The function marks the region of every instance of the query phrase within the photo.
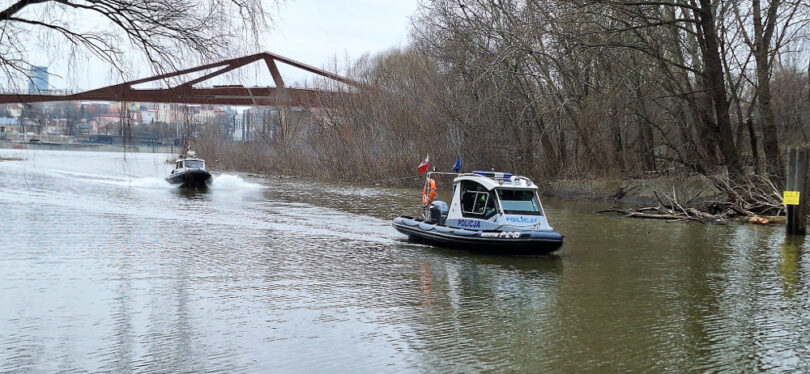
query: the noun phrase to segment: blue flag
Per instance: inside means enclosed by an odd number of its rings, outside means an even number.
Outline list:
[[[461,159],[459,158],[458,157],[452,169],[452,172],[460,172],[461,168]]]

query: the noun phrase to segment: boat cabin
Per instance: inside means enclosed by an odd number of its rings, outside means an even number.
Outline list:
[[[202,159],[191,157],[184,157],[178,158],[175,162],[175,167],[171,174],[173,174],[179,171],[185,170],[196,169],[206,170],[205,164],[205,161]]]
[[[503,231],[532,229],[546,231],[554,230],[549,226],[538,193],[538,187],[528,178],[507,173],[483,172],[475,172],[459,175],[454,179],[452,199],[444,224],[450,227],[487,231]]]

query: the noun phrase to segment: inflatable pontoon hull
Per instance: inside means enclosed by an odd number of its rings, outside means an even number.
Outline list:
[[[394,219],[392,225],[396,229],[407,236],[412,240],[443,247],[458,248],[497,253],[549,254],[559,249],[563,241],[563,236],[557,232],[551,231],[524,230],[518,231],[496,231],[490,232],[469,230],[427,223],[423,221],[403,216]]]
[[[171,184],[180,184],[179,188],[196,189],[206,189],[211,179],[211,175],[207,171],[200,169],[192,169],[175,173],[165,179]]]

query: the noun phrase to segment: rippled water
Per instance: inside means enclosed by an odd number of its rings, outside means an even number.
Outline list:
[[[552,225],[567,236],[559,255],[540,257],[485,256],[409,243],[389,226],[392,216],[415,213],[419,191],[332,185],[280,178],[263,178],[216,172],[213,186],[207,193],[184,193],[165,183],[169,155],[0,150],[0,156],[25,159],[0,163],[0,372],[112,371],[117,372],[582,372],[703,372],[810,371],[810,323],[807,245],[801,240],[785,240],[782,227],[724,226],[642,221],[589,213],[605,204],[545,199]]]

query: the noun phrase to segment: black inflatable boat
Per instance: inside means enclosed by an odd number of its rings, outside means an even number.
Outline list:
[[[400,232],[406,235],[412,240],[438,246],[467,249],[490,252],[519,253],[544,254],[550,253],[559,249],[563,242],[563,236],[557,232],[551,231],[522,230],[518,231],[476,231],[432,224],[405,216],[394,218],[392,225]]]

